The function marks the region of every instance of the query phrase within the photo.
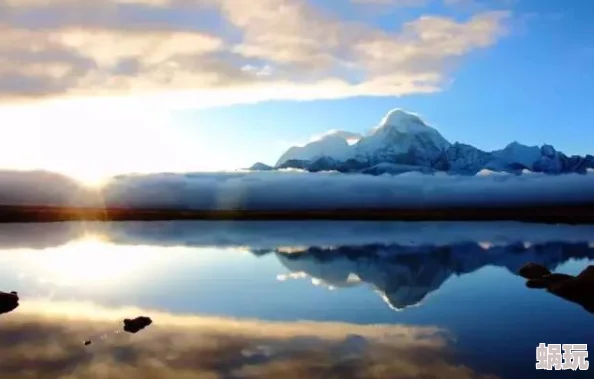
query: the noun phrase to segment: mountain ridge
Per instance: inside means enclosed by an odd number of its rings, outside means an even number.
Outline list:
[[[336,131],[303,146],[293,146],[279,158],[275,166],[254,165],[251,169],[259,170],[258,166],[264,169],[300,169],[312,172],[325,171],[337,171],[345,173],[361,173],[374,175],[393,174],[415,171],[424,173],[445,172],[464,175],[475,175],[483,170],[520,174],[525,170],[547,174],[579,173],[584,174],[590,169],[594,169],[594,156],[567,155],[557,150],[551,145],[529,146],[513,141],[502,149],[490,151],[482,150],[471,145],[459,142],[450,142],[435,129],[427,124],[417,115],[401,109],[394,109],[389,112],[375,128],[352,144],[353,139],[357,134],[344,131]]]

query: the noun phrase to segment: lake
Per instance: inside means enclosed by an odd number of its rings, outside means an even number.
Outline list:
[[[594,377],[592,367],[587,371],[539,371],[535,370],[537,344],[594,344],[594,315],[583,307],[542,290],[528,288],[517,270],[529,261],[541,264],[555,272],[575,275],[594,262],[594,226],[542,225],[505,222],[489,223],[309,222],[193,222],[0,224],[0,292],[18,291],[21,306],[0,316],[0,378],[262,378],[557,378]],[[148,315],[154,323],[135,334],[122,332],[122,319]]]

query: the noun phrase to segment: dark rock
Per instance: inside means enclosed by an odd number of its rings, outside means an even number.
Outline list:
[[[580,273],[576,278],[582,281],[590,283],[594,286],[594,266],[592,265],[590,266],[589,266]]]
[[[93,341],[88,340],[84,342],[84,345],[87,346],[93,343],[91,342]]]
[[[306,169],[311,172],[330,171],[336,171],[339,167],[339,163],[335,160],[331,158],[327,157],[320,157],[312,162],[310,162]]]
[[[584,292],[584,288],[581,284],[575,277],[569,280],[559,281],[555,283],[551,283],[547,288],[550,292],[559,296],[573,300],[574,298],[579,297],[582,292]]]
[[[562,160],[563,172],[566,173],[573,172],[581,174],[586,174],[588,168],[589,162],[583,157],[575,155],[570,157],[563,155],[559,155]]]
[[[131,333],[137,333],[139,331],[152,324],[152,320],[148,317],[142,316],[140,316],[134,319],[124,319],[124,331]]]
[[[541,278],[537,278],[539,279],[531,279],[527,280],[526,285],[527,287],[531,288],[542,289],[547,288],[547,281]]]
[[[575,280],[575,276],[559,273],[551,273],[553,274],[543,276],[542,279],[544,279],[547,283],[547,288],[548,288],[553,285],[570,280]]]
[[[586,164],[587,168],[594,168],[594,156],[587,154],[584,159]]]
[[[512,173],[517,173],[519,174],[524,170],[529,168],[522,164],[517,162],[511,162],[506,165],[506,171]]]
[[[524,277],[533,276],[526,282],[526,286],[530,288],[546,288],[548,292],[553,294],[566,300],[580,305],[589,312],[594,314],[594,266],[589,266],[581,272],[578,276],[574,276],[560,273],[555,273],[539,276],[547,269],[542,266],[536,264],[530,263],[520,269],[520,274]]]
[[[9,293],[1,292],[0,290],[0,314],[8,313],[16,309],[19,305],[19,297],[17,293],[13,291]]]
[[[551,273],[545,266],[533,263],[528,263],[521,267],[519,271],[519,275],[527,279],[539,279],[546,275],[550,275]]]
[[[454,173],[465,175],[474,175],[486,166],[489,161],[493,158],[491,153],[485,152],[470,145],[463,144],[456,142],[447,149],[445,158],[447,163],[441,165],[447,167],[447,171],[450,171]],[[439,165],[435,167],[436,169]]]
[[[576,277],[570,276],[571,280],[560,281],[551,284],[548,288],[550,292],[570,300],[579,302],[582,299],[587,299],[594,303],[594,278],[592,277],[594,274],[594,266],[589,266]]]
[[[543,277],[530,279],[525,284],[530,288],[541,288],[541,289],[545,288],[549,290],[560,283],[564,283],[569,280],[573,280],[576,278],[570,275],[555,273],[550,274],[542,276]]]
[[[343,172],[358,172],[367,168],[371,167],[370,163],[366,161],[362,161],[355,159],[352,158],[340,164],[339,168],[338,166],[338,171]]]

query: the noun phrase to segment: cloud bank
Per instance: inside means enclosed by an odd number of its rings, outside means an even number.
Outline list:
[[[566,204],[592,202],[594,198],[594,176],[590,171],[587,175],[571,174],[557,176],[527,173],[520,175],[497,174],[482,172],[473,177],[441,174],[431,175],[411,173],[397,175],[372,176],[360,174],[343,174],[330,172],[310,173],[296,171],[276,172],[242,172],[130,175],[114,177],[104,188],[93,190],[81,186],[64,176],[42,172],[27,172],[5,171],[0,173],[0,182],[4,183],[0,191],[0,205],[44,205],[122,207],[136,209],[247,210],[311,210],[412,208],[454,206],[478,206]]]
[[[464,20],[440,16],[424,16],[407,21],[395,30],[387,30],[359,19],[346,20],[318,4],[305,0],[262,0],[255,6],[250,2],[229,0],[0,0],[0,98],[4,101],[26,101],[59,97],[122,96],[133,94],[151,96],[176,93],[175,103],[184,103],[184,99],[195,106],[211,104],[285,98],[292,99],[332,98],[360,95],[399,95],[438,91],[448,78],[453,63],[470,52],[491,46],[506,34],[505,20],[511,15],[505,11],[481,11]],[[340,6],[350,6],[345,0]]]
[[[93,190],[81,186],[64,176],[38,171],[1,171],[0,205],[38,205],[93,206],[163,209],[226,210],[302,210],[410,208],[448,206],[479,206],[572,203],[591,202],[594,198],[594,176],[591,171],[587,174],[547,175],[527,173],[523,175],[493,174],[484,171],[473,177],[441,174],[429,175],[416,173],[376,176],[357,174],[347,175],[333,172],[307,173],[298,171],[272,172],[230,172],[175,174],[129,175],[114,177],[104,188]]]

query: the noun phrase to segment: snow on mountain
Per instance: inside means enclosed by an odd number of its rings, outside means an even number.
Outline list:
[[[404,134],[413,134],[426,132],[429,127],[422,121],[418,115],[399,109],[393,109],[383,118],[378,127],[374,128],[372,134],[376,134],[387,129],[391,129]]]
[[[345,162],[351,159],[358,162],[366,162],[365,169],[370,168],[378,164],[387,163],[412,166],[431,167],[434,160],[451,145],[437,130],[427,125],[417,115],[396,109],[389,112],[377,127],[373,128],[367,136],[363,136],[343,131],[336,131],[302,147],[292,147],[278,159],[276,167],[287,167],[288,161],[290,167],[303,168],[303,162],[317,162],[315,171],[334,170],[338,167],[328,167],[324,170],[319,168],[319,158],[325,158],[330,162]],[[355,162],[351,162],[343,171],[350,171]],[[355,139],[359,139],[354,145],[348,142]]]
[[[351,141],[360,139],[362,137],[355,133],[337,130],[338,131],[332,131],[320,138],[309,143],[304,146],[293,146],[279,158],[275,166],[278,167],[290,160],[305,160],[312,161],[321,157],[330,157],[336,159],[343,160],[348,158],[350,151]]]
[[[314,172],[324,171],[359,172],[373,175],[392,174],[414,171],[429,173],[439,171],[467,175],[475,175],[482,170],[522,174],[525,170],[550,174],[576,173],[585,174],[588,169],[594,168],[594,156],[567,156],[549,145],[537,146],[527,146],[514,141],[503,149],[487,152],[470,145],[456,142],[452,144],[435,129],[424,122],[418,115],[399,109],[394,109],[385,116],[377,127],[373,128],[370,133],[363,137],[349,132],[335,131],[302,147],[293,147],[283,154],[276,164],[276,168],[297,168]],[[354,139],[359,139],[355,144],[348,143]]]
[[[376,164],[385,162],[415,165],[419,163],[415,156],[419,156],[425,158],[434,157],[448,148],[450,144],[438,131],[426,125],[417,115],[396,109],[389,112],[383,119],[379,126],[373,129],[370,135],[363,138],[354,146],[356,159]]]

